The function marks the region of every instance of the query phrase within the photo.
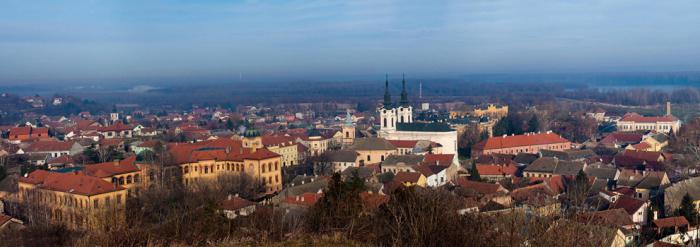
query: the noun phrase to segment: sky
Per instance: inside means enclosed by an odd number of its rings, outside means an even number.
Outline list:
[[[487,73],[661,72],[700,71],[700,0],[663,1],[598,0],[580,1],[499,0],[415,1],[407,0],[287,1],[153,1],[3,0],[0,9],[0,85],[44,83],[145,83],[254,80],[382,78],[385,73],[432,77]]]

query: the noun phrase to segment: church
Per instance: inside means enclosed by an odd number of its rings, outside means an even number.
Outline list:
[[[405,76],[402,81],[402,91],[398,104],[394,104],[391,100],[389,89],[388,75],[385,82],[385,91],[383,104],[378,110],[380,117],[380,129],[378,132],[379,137],[389,140],[425,140],[434,142],[442,145],[442,149],[445,154],[457,154],[457,140],[458,136],[457,131],[451,128],[448,124],[434,122],[426,123],[413,121],[413,109],[408,100],[408,95],[406,89]],[[457,155],[454,155],[455,162],[457,162]]]

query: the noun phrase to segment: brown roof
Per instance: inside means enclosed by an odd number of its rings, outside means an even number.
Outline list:
[[[501,186],[502,185],[489,183],[472,181],[465,178],[459,178],[456,182],[457,185],[465,189],[471,189],[481,194],[487,195],[488,194],[493,194],[499,192],[499,190],[501,190],[505,191],[505,189]]]
[[[108,162],[86,165],[85,168],[85,173],[88,175],[103,178],[121,174],[136,172],[141,171],[135,163],[136,159],[136,156],[130,156],[125,159],[120,161]]]
[[[616,132],[609,134],[600,141],[600,143],[606,144],[621,143],[637,143],[641,141],[643,137],[643,135],[639,133],[631,132]]]
[[[34,142],[28,147],[26,149],[27,152],[44,152],[59,151],[63,151],[70,150],[75,142],[65,142],[52,140],[48,140],[46,141],[38,141]]]
[[[455,154],[427,154],[423,156],[425,157],[423,161],[424,164],[433,164],[447,166],[451,165],[453,161],[454,155]]]
[[[411,183],[417,183],[420,178],[421,174],[422,173],[416,172],[398,172],[394,177],[394,181],[396,181],[402,183],[410,182]]]
[[[89,196],[107,193],[126,189],[122,187],[113,185],[113,184],[96,177],[88,176],[81,173],[62,173],[50,172],[42,170],[37,170],[24,177],[20,178],[19,182],[34,184],[44,189]]]
[[[634,225],[632,218],[624,209],[620,208],[616,209],[611,209],[602,211],[598,211],[590,212],[583,213],[577,216],[577,220],[581,222],[594,224],[612,227],[623,227],[627,226]]]
[[[570,142],[555,133],[549,132],[548,133],[530,134],[516,135],[497,137],[492,137],[479,143],[475,145],[478,149],[485,150],[506,148],[527,146],[538,145],[542,145],[560,143],[565,143]]]
[[[674,217],[664,218],[658,219],[653,221],[654,225],[659,228],[666,228],[677,227],[688,226],[689,224],[688,220],[683,216],[678,216]]]
[[[225,200],[224,201],[220,203],[220,208],[226,210],[236,210],[244,208],[253,205],[255,205],[255,203],[239,197],[238,196],[234,196],[229,199]]]
[[[261,137],[264,146],[288,146],[295,145],[296,143],[296,139],[295,137],[287,136],[283,136],[277,135],[275,136],[269,135]]]
[[[512,165],[500,166],[502,165],[476,165],[476,167],[480,175],[500,176],[504,176],[508,175],[513,176],[515,175],[518,169],[516,166]]]

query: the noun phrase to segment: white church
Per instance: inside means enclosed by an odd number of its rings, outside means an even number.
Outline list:
[[[432,123],[413,122],[413,108],[408,101],[408,97],[405,85],[405,78],[403,79],[401,97],[399,103],[395,106],[391,101],[391,97],[389,91],[389,84],[387,75],[385,86],[384,103],[378,110],[380,115],[380,129],[378,132],[379,137],[389,140],[426,140],[438,143],[442,146],[443,153],[448,154],[455,154],[455,161],[457,161],[457,140],[458,136],[457,131],[453,129],[446,123]]]

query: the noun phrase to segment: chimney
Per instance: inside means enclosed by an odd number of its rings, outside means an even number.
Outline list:
[[[228,194],[227,199],[227,200],[231,200],[232,199],[232,195],[230,194]]]
[[[118,167],[119,165],[119,160],[114,160],[114,162],[113,162],[115,167]]]
[[[666,115],[668,116],[672,115],[671,107],[671,103],[672,102],[668,101],[666,103]]]

